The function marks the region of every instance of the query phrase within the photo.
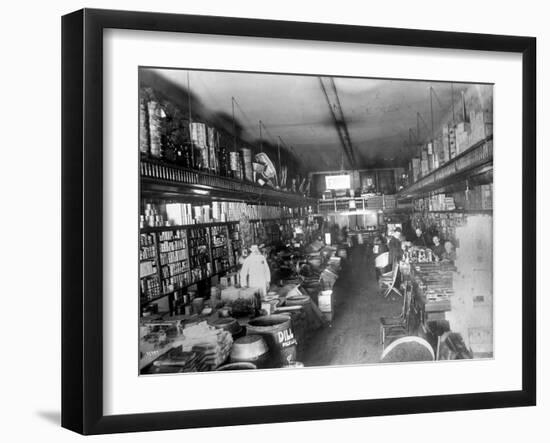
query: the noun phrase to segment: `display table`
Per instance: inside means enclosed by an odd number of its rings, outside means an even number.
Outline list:
[[[445,320],[445,313],[451,310],[451,302],[450,298],[453,292],[452,285],[452,273],[456,268],[448,264],[436,262],[430,262],[428,263],[419,263],[409,265],[409,272],[403,272],[405,282],[409,282],[413,294],[412,299],[411,308],[417,316],[419,324],[426,333],[428,321],[436,321]]]

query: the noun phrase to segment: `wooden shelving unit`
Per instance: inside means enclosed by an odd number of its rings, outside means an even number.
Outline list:
[[[350,211],[350,202],[355,201],[355,211],[363,211],[378,210],[395,209],[396,205],[396,199],[395,195],[389,195],[383,194],[381,195],[374,195],[366,197],[343,197],[327,199],[322,199],[318,200],[317,211],[320,214],[333,214]]]
[[[215,276],[219,276],[236,269],[242,246],[242,240],[238,221],[230,221],[188,225],[161,227],[147,227],[141,229],[140,236],[147,236],[154,250],[155,256],[147,259],[155,262],[155,272],[147,276],[140,276],[140,280],[148,280],[152,278],[158,282],[159,290],[152,292],[150,296],[144,296],[143,289],[140,294],[140,303],[142,307],[168,296],[173,295],[175,291],[183,290],[190,286],[200,284],[209,280]],[[278,241],[283,236],[279,229],[280,224],[289,224],[296,218],[290,217],[250,220],[251,224],[262,225],[262,229],[271,229],[278,234],[273,236],[272,241]],[[182,275],[181,282],[168,290],[164,289],[162,283],[171,278],[177,278]],[[183,255],[176,257],[168,262],[161,261],[161,256],[165,256],[179,251],[186,251]],[[169,271],[168,276],[162,268],[176,263],[181,263],[178,272]],[[163,251],[163,242],[182,242],[173,247],[173,251]],[[165,235],[170,232],[179,234]]]
[[[154,247],[155,256],[147,259],[155,262],[155,272],[146,276],[140,276],[140,280],[146,280],[153,279],[158,282],[158,289],[144,293],[142,283],[140,295],[140,303],[142,307],[155,301],[173,294],[177,291],[203,282],[215,276],[229,272],[235,268],[235,259],[231,260],[230,252],[235,250],[234,244],[235,240],[229,237],[229,228],[239,224],[235,221],[180,226],[158,227],[149,227],[141,229],[140,236],[150,238],[151,244],[146,244],[147,248]],[[213,244],[211,231],[213,227],[221,228],[225,234],[225,244]],[[216,269],[213,259],[213,249],[220,249],[224,252],[216,252],[218,259],[223,259],[225,264]],[[174,284],[169,290],[162,284],[167,282]],[[162,248],[169,248],[171,243],[175,245],[171,250]],[[198,254],[200,248],[204,254]],[[203,266],[201,273],[197,270]],[[173,260],[169,259],[172,252]],[[144,247],[140,244],[140,250]],[[238,251],[240,254],[240,243]]]
[[[194,170],[152,159],[141,158],[140,162],[141,188],[142,196],[159,197],[175,197],[188,196],[196,198],[210,198],[229,201],[241,201],[253,203],[268,203],[272,204],[298,207],[315,205],[317,200],[300,194],[261,186],[254,183],[201,171]]]
[[[434,214],[480,214],[480,215],[484,214],[491,215],[494,211],[491,209],[457,209],[453,210],[427,210],[421,211],[415,210],[414,213],[419,213],[428,212]]]
[[[425,196],[434,191],[443,192],[446,186],[451,186],[456,183],[472,179],[472,177],[492,173],[493,165],[493,155],[492,134],[490,136],[476,143],[466,150],[443,165],[427,174],[405,189],[400,191],[397,195],[398,200],[406,200],[417,197]]]

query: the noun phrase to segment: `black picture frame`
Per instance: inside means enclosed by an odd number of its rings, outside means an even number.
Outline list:
[[[64,16],[62,20],[62,426],[83,434],[95,434],[326,419],[525,406],[536,405],[536,109],[536,38],[525,37],[386,28],[158,13],[83,9]],[[299,404],[107,416],[103,414],[102,271],[103,258],[102,239],[102,187],[102,124],[103,30],[107,28],[291,39],[507,52],[522,54],[523,67],[522,128],[523,189],[522,326],[522,389],[514,391]]]

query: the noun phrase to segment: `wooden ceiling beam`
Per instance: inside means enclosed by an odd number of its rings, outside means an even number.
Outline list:
[[[333,77],[319,77],[321,89],[324,95],[332,117],[334,125],[337,131],[341,144],[341,146],[348,161],[350,169],[357,169],[357,163],[354,150],[349,133],[336,87]]]

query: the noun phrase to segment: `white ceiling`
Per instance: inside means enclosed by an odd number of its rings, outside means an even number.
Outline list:
[[[276,144],[279,137],[294,150],[310,171],[339,169],[342,165],[343,152],[336,128],[318,77],[312,76],[283,75],[211,71],[194,71],[167,69],[154,69],[152,75],[161,77],[163,84],[173,84],[172,94],[180,89],[184,95],[188,84],[193,96],[200,102],[203,112],[215,117],[223,114],[226,118],[232,115],[232,97],[235,97],[235,120],[242,129],[241,137],[254,144],[259,144],[259,119],[268,129],[263,131],[262,138]],[[422,138],[429,138],[431,134],[430,87],[436,92],[433,101],[434,126],[436,134],[441,123],[452,115],[451,83],[437,82],[345,78],[335,78],[335,84],[356,156],[360,168],[400,165],[404,166],[411,157],[417,154],[417,149],[407,147],[409,128],[417,129],[417,111],[422,115],[420,126]],[[459,113],[461,91],[472,90],[473,86],[455,83],[453,87],[455,103],[455,113]],[[344,168],[349,165],[344,161]]]

